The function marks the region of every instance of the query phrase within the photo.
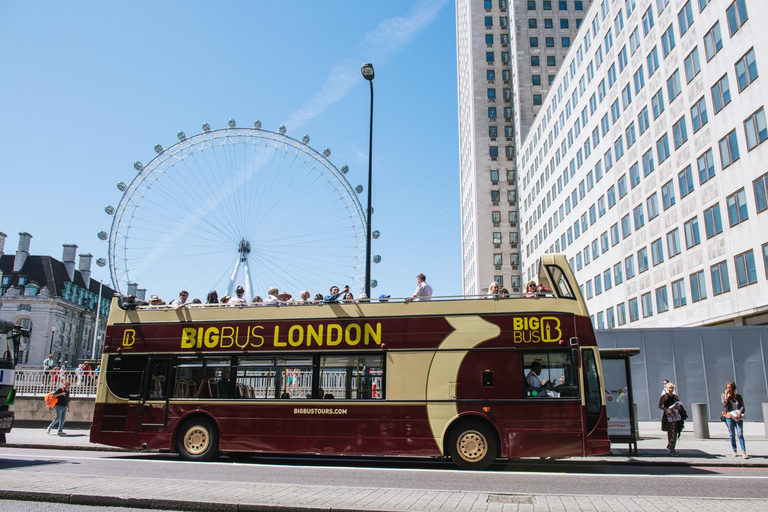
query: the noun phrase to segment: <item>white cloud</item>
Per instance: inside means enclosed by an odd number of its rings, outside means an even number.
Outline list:
[[[449,0],[421,0],[404,16],[398,16],[384,20],[374,29],[367,33],[360,45],[359,57],[346,59],[342,62],[332,66],[324,86],[303,106],[291,113],[283,123],[292,130],[297,129],[343,98],[356,85],[361,85],[359,66],[364,61],[374,62],[380,65],[386,62],[397,52],[412,41],[420,31],[435,19]]]

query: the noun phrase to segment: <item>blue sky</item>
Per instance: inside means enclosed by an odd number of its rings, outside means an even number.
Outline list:
[[[156,142],[169,148],[181,129],[189,136],[199,133],[203,122],[222,129],[232,117],[241,126],[251,126],[256,118],[270,131],[284,123],[295,139],[309,133],[313,149],[332,149],[331,161],[338,167],[349,164],[352,187],[367,180],[369,90],[359,71],[361,63],[370,61],[376,67],[374,129],[374,228],[383,232],[373,249],[383,260],[372,268],[379,285],[374,294],[410,295],[415,285],[415,273],[424,272],[438,295],[460,294],[461,288],[454,3],[448,0],[424,1],[391,0],[386,2],[50,2],[0,1],[0,69],[0,168],[2,199],[0,230],[9,235],[4,252],[15,253],[20,230],[33,234],[31,253],[61,257],[62,243],[77,243],[79,252],[107,257],[107,243],[97,239],[96,232],[109,229],[112,218],[103,212],[105,204],[118,205],[121,195],[114,184],[134,179],[133,161],[150,162]],[[140,284],[167,297],[184,283],[164,283],[155,291],[151,282]],[[109,280],[108,271],[94,267],[94,278]]]

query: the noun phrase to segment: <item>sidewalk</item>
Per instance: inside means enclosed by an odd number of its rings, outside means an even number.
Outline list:
[[[692,423],[688,422],[677,445],[680,455],[676,457],[670,456],[666,448],[666,433],[661,431],[658,422],[639,422],[640,439],[638,443],[638,452],[636,456],[630,454],[628,444],[613,444],[613,454],[604,456],[583,458],[572,458],[568,461],[581,461],[585,463],[604,462],[623,462],[641,464],[675,463],[696,466],[706,465],[715,466],[741,466],[768,467],[768,442],[762,422],[744,422],[745,440],[750,459],[744,460],[741,456],[733,458],[726,426],[721,422],[709,422],[710,440],[694,439]],[[7,436],[6,447],[45,449],[110,451],[126,451],[120,448],[90,443],[88,430],[66,429],[68,434],[65,438],[57,436],[54,431],[47,436],[45,428],[15,428]]]

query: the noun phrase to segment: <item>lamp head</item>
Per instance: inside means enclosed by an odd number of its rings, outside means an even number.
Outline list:
[[[373,65],[370,63],[364,63],[361,68],[361,72],[363,76],[366,80],[371,81],[374,79],[375,74]]]

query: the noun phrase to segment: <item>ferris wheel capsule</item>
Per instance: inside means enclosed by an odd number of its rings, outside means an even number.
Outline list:
[[[330,157],[331,153],[331,150],[328,148],[327,148],[323,151],[323,155],[327,158]]]
[[[133,165],[135,169],[135,170],[140,172],[143,168],[143,164],[139,161],[135,161]]]
[[[156,144],[154,147],[155,152],[159,155],[160,154],[164,151],[162,146],[160,144]]]
[[[123,192],[127,189],[127,185],[123,182],[122,181],[118,182],[117,185],[116,185],[119,191]]]
[[[105,267],[107,264],[107,262],[105,258],[98,258],[96,262],[97,266],[101,267]]]
[[[203,122],[202,128],[205,133],[207,133],[211,131],[210,125],[206,122],[204,124]]]
[[[380,231],[378,230],[374,230],[372,233],[372,238],[374,239],[378,239],[380,236]]]
[[[357,194],[361,194],[362,193],[364,189],[362,185],[357,185],[355,188],[355,190]]]
[[[305,144],[308,144],[310,140],[310,137],[307,135],[306,135],[302,138],[302,142]]]
[[[114,207],[110,205],[106,205],[104,209],[107,214],[109,215],[113,215],[115,211]]]
[[[104,231],[99,231],[97,235],[99,239],[104,241],[107,240],[108,236],[108,234]]]
[[[177,137],[179,141],[184,141],[186,138],[186,136],[184,132],[183,131],[180,131],[177,133]]]
[[[280,125],[279,129],[278,130],[281,135],[285,135],[287,131],[287,129],[285,125]]]
[[[232,129],[236,128],[236,124],[235,120],[231,119],[228,120],[228,125],[230,129]]]
[[[382,259],[380,255],[374,255],[373,258],[373,262],[377,264],[381,262],[381,258]]]
[[[262,124],[260,120],[256,120],[254,123],[254,128],[260,131]]]
[[[377,281],[378,280],[373,279],[375,280],[371,280],[370,284],[372,288],[376,288],[378,284]]]
[[[349,171],[349,167],[346,165],[344,165],[340,170],[343,174],[347,174]]]

